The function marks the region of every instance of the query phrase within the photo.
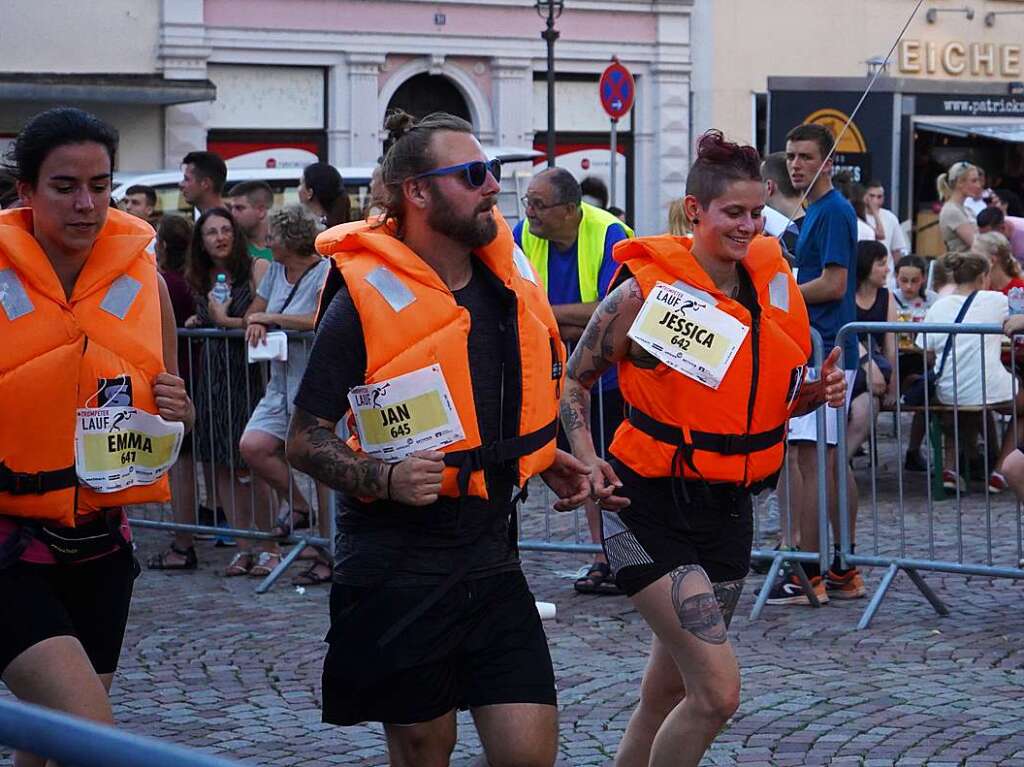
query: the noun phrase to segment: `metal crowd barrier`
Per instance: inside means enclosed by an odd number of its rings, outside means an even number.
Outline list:
[[[191,435],[192,452],[183,450],[171,474],[173,497],[170,505],[132,507],[129,513],[132,526],[212,537],[231,546],[236,539],[296,544],[256,589],[257,593],[266,593],[309,545],[333,551],[333,494],[307,477],[289,469],[291,479],[286,496],[282,494],[275,505],[273,488],[265,508],[258,508],[254,471],[242,467],[238,441],[244,431],[231,428],[235,421],[246,422],[267,390],[271,370],[269,362],[247,363],[243,330],[178,328],[180,372],[196,406],[196,422]],[[275,386],[285,385],[286,405],[290,409],[301,370],[289,381],[292,366],[305,363],[314,333],[285,330],[289,340],[289,361],[280,363],[284,381],[275,381]],[[274,536],[271,531],[285,500],[291,511],[298,485],[310,508],[309,527],[291,531],[287,537]],[[231,446],[226,461],[198,460],[199,440],[211,445],[226,438],[218,437],[216,426],[222,418],[226,418]],[[217,477],[226,469],[230,484],[228,493],[218,486]],[[201,516],[201,505],[212,511],[212,518]],[[208,417],[216,409],[218,418]]]
[[[1010,358],[1012,400],[990,401],[988,390],[990,379],[984,347],[986,336],[1002,336],[1002,326],[992,324],[916,323],[856,323],[848,324],[838,333],[837,345],[852,332],[866,339],[869,332],[906,334],[911,326],[922,346],[900,349],[893,374],[896,379],[896,404],[893,412],[896,471],[891,479],[880,472],[878,452],[885,449],[875,426],[877,412],[874,397],[869,397],[870,526],[860,525],[856,551],[853,547],[846,483],[839,482],[840,544],[843,566],[886,567],[885,575],[861,617],[858,628],[866,628],[876,614],[897,574],[902,570],[941,616],[950,611],[919,574],[924,571],[1018,579],[1023,578],[1024,535],[1020,503],[994,502],[988,480],[991,470],[989,428],[996,410],[1010,409],[1009,428],[1018,434],[1018,416],[1013,402],[1019,389],[1016,341],[1002,346]],[[943,346],[935,342],[934,361],[924,357],[928,334],[943,335],[950,333],[955,337],[946,366],[951,369],[954,381],[953,403],[940,402],[926,390],[924,406],[910,407],[902,404],[905,367],[920,359],[919,371],[930,370],[941,358]],[[926,474],[920,482],[904,476],[904,433],[906,417],[914,412],[924,421]],[[961,417],[980,419],[983,495],[961,489],[960,478],[969,473],[972,461],[962,462],[961,451],[966,448],[970,454],[978,445],[961,443]],[[957,355],[969,352],[972,341],[958,336],[976,336],[980,355],[980,375],[982,404],[959,403],[960,377]],[[952,439],[953,470],[958,477],[950,499],[943,488],[943,439]],[[890,483],[895,479],[895,504],[883,498],[878,485]],[[846,441],[847,424],[840,419],[840,441]],[[907,501],[924,502],[915,508]],[[941,504],[951,499],[954,508]],[[862,490],[860,508],[865,506]]]
[[[758,561],[770,561],[771,563],[750,615],[750,620],[757,620],[766,605],[772,587],[787,566],[798,578],[804,591],[813,607],[821,607],[802,565],[817,563],[823,575],[829,566],[830,536],[828,509],[827,474],[826,405],[822,405],[814,411],[817,432],[821,437],[816,442],[817,463],[816,482],[817,507],[819,538],[817,542],[818,552],[804,551],[784,547],[780,544],[778,548],[765,548],[766,536],[762,535],[762,515],[755,512],[755,536],[751,559]],[[790,453],[787,446],[786,457],[780,474],[779,486],[785,488],[786,507],[780,509],[780,527],[784,523],[783,541],[791,541],[795,539],[793,527],[792,501],[793,495],[789,487],[789,469]],[[811,338],[813,367],[820,372],[824,359],[823,342],[820,333],[812,327]],[[839,437],[836,450],[842,449],[843,441]]]
[[[9,699],[0,699],[0,743],[17,750],[29,752],[69,767],[137,767],[142,764],[151,767],[240,767],[241,763],[216,757],[177,745],[125,732],[112,727],[41,707]]]
[[[771,587],[784,568],[790,569],[800,580],[813,606],[819,606],[802,565],[806,563],[818,563],[823,573],[828,566],[831,549],[828,518],[826,475],[826,443],[821,439],[817,443],[818,465],[816,483],[819,524],[818,552],[772,548],[773,534],[762,534],[764,512],[755,499],[755,540],[751,555],[752,560],[769,562],[768,575],[754,605],[751,618],[756,619],[764,609]],[[591,555],[603,551],[600,543],[591,543],[584,508],[571,512],[554,512],[553,495],[540,479],[534,479],[529,503],[519,511],[520,550],[556,552]],[[823,362],[824,352],[820,334],[812,329],[812,360],[819,371]],[[591,406],[603,421],[604,390],[598,385],[593,395]],[[786,540],[793,540],[792,516],[787,508],[781,508],[779,517],[786,526]],[[825,434],[825,405],[815,411],[819,433]],[[596,448],[602,457],[607,452],[602,433],[594,435]],[[788,457],[780,476],[780,485],[788,480]],[[791,493],[783,492],[787,505],[792,497]]]

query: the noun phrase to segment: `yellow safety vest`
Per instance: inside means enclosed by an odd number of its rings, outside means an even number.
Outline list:
[[[616,217],[606,211],[586,203],[581,203],[582,218],[578,229],[577,248],[578,274],[581,302],[590,303],[599,300],[598,281],[604,254],[605,239],[608,228],[613,225],[620,225],[630,238],[634,237],[633,231]],[[548,255],[549,241],[530,233],[528,220],[524,218],[521,233],[522,249],[538,274],[546,290],[548,286]]]

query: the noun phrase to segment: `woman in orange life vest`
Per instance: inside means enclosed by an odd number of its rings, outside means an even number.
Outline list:
[[[595,312],[571,359],[561,405],[562,419],[576,456],[589,465],[595,494],[605,495],[609,487],[630,506],[603,516],[605,549],[618,581],[655,633],[637,707],[619,749],[615,765],[694,765],[739,704],[739,670],[726,632],[748,568],[752,534],[751,493],[775,481],[782,462],[786,420],[827,402],[836,408],[844,403],[845,379],[835,367],[838,348],[826,360],[821,383],[802,383],[810,346],[808,316],[802,299],[776,240],[760,236],[766,194],[757,150],[725,141],[720,131],[710,131],[700,139],[697,159],[687,179],[685,209],[693,228],[692,239],[668,236],[640,238],[617,246],[614,257],[623,265],[612,290]],[[628,413],[611,444],[608,463],[596,456],[589,428],[589,388],[611,364],[617,364]]]
[[[25,208],[0,212],[0,473],[0,677],[19,699],[106,723],[113,721],[108,692],[121,648],[137,566],[131,553],[122,505],[169,499],[166,468],[144,463],[137,454],[171,463],[184,431],[190,428],[195,414],[177,372],[176,324],[167,288],[146,248],[154,233],[148,223],[109,207],[117,132],[81,109],[59,108],[38,114],[20,132],[7,159]],[[126,442],[137,448],[123,453],[102,447],[115,431]],[[95,441],[86,420],[118,420]],[[116,471],[98,462],[104,457],[127,459],[131,471]],[[16,767],[44,765],[44,758],[18,752]],[[76,442],[86,445],[76,457]]]

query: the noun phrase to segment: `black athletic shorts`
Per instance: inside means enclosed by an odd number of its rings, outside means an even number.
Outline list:
[[[601,436],[603,433],[605,452],[610,445],[615,432],[624,417],[624,402],[620,389],[617,387],[603,392],[600,399],[595,391],[591,393],[591,431],[595,449],[598,455],[602,454]],[[559,429],[557,437],[558,448],[572,452],[563,430]],[[603,414],[603,425],[601,419]]]
[[[748,573],[753,533],[751,495],[744,488],[729,484],[685,483],[689,503],[676,486],[679,509],[674,502],[670,478],[644,478],[612,456],[609,461],[623,484],[618,494],[630,499],[631,505],[620,513],[602,512],[602,535],[605,551],[619,586],[626,594],[632,596],[679,566],[699,563],[713,583],[743,579]]]
[[[400,724],[427,722],[455,709],[514,703],[556,704],[554,675],[546,639],[531,592],[521,571],[515,571],[459,582],[420,617],[381,647],[380,639],[431,592],[434,586],[365,588],[334,583],[331,594],[331,628],[325,641],[329,644],[322,680],[324,723],[351,725],[367,721]]]
[[[20,654],[37,643],[56,636],[73,636],[79,638],[97,674],[112,673],[116,670],[126,627],[134,580],[138,572],[134,557],[128,549],[122,550],[78,565],[38,564],[19,561],[0,571],[0,674]]]

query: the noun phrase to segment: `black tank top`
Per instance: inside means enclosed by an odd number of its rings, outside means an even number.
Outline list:
[[[879,288],[874,303],[866,310],[857,305],[856,311],[858,322],[886,322],[888,313],[889,290],[885,288]],[[869,351],[873,353],[882,353],[884,349],[884,341],[885,333],[871,333],[871,347]]]

